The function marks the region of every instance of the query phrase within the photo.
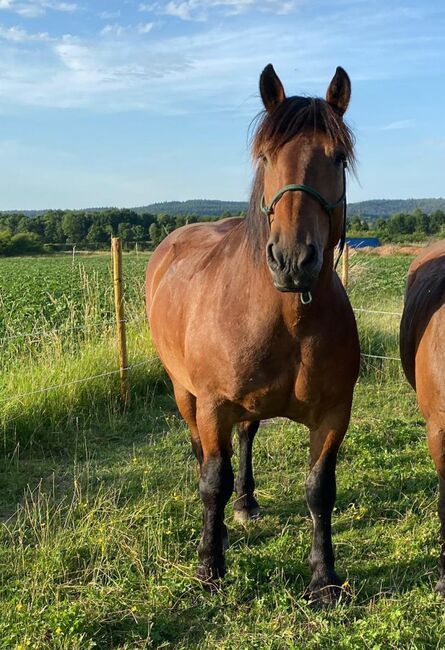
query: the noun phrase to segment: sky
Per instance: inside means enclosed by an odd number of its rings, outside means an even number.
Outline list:
[[[352,79],[352,99],[346,118],[357,138],[358,178],[349,178],[348,199],[354,201],[377,198],[445,197],[445,3],[441,0],[182,0],[152,1],[148,0],[0,0],[0,209],[83,208],[97,206],[138,206],[165,200],[207,199],[248,200],[252,175],[248,126],[262,107],[258,89],[259,74],[270,61],[280,77],[288,95],[300,94],[323,96],[338,64],[344,67]]]

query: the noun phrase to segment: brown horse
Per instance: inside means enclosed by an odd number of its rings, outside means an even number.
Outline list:
[[[439,483],[439,505],[438,510],[441,526],[440,578],[435,589],[445,597],[445,408],[445,306],[445,241],[441,241],[426,248],[411,264],[408,275],[404,308],[400,329],[400,346],[402,365],[407,379],[416,391],[418,404],[427,424],[428,447],[438,475]]]
[[[199,486],[204,508],[204,527],[199,549],[199,577],[208,587],[224,574],[224,550],[227,532],[224,523],[224,510],[235,485],[237,518],[244,520],[258,514],[252,470],[252,442],[261,419],[283,416],[306,425],[310,431],[310,472],[306,485],[307,502],[313,521],[313,542],[310,558],[312,573],[309,594],[322,601],[333,600],[339,596],[341,581],[335,572],[331,533],[331,515],[336,495],[335,472],[337,453],[349,423],[352,397],[359,366],[359,346],[354,316],[345,292],[333,268],[334,249],[345,230],[345,163],[354,161],[352,136],[342,118],[350,100],[350,81],[345,71],[339,67],[328,88],[326,99],[287,96],[271,64],[267,66],[260,77],[260,91],[265,108],[253,140],[253,156],[258,163],[247,217],[185,226],[171,233],[154,252],[147,269],[147,308],[154,344],[171,379],[178,408],[190,428],[193,448],[201,466]],[[231,465],[233,428],[237,423],[240,443],[240,467],[235,484]]]

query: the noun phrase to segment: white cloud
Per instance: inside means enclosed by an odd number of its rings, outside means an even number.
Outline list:
[[[22,5],[18,4],[14,6],[14,11],[19,15],[28,18],[32,18],[40,16],[45,13],[45,9],[40,5],[36,5],[32,4],[28,5]]]
[[[122,13],[119,10],[115,11],[103,11],[98,14],[99,17],[104,20],[110,20],[116,18],[118,18],[121,14]]]
[[[0,3],[0,10],[4,10],[12,12],[24,17],[31,18],[37,17],[45,13],[45,9],[41,3],[37,2],[18,2],[15,0],[2,0]]]
[[[179,114],[196,111],[233,110],[251,115],[259,108],[258,78],[263,66],[272,61],[289,94],[300,93],[323,94],[337,64],[344,65],[353,80],[353,94],[358,81],[416,76],[426,69],[437,69],[443,60],[445,48],[441,32],[436,35],[429,32],[427,44],[423,33],[397,31],[397,43],[405,41],[403,46],[395,47],[392,25],[383,14],[379,24],[376,18],[371,32],[368,27],[375,14],[371,8],[355,18],[353,31],[347,21],[348,12],[326,19],[325,15],[301,16],[298,21],[256,20],[209,29],[205,24],[188,30],[186,36],[162,38],[162,24],[154,33],[152,21],[130,26],[111,22],[104,26],[102,34],[87,38],[75,37],[51,38],[46,34],[30,34],[20,27],[0,30],[0,108],[28,105],[59,107],[83,107],[98,111],[145,110],[157,114]],[[225,0],[225,9],[236,6],[234,0]],[[20,41],[36,41],[24,48]],[[236,7],[246,6],[250,0],[245,0]],[[119,38],[119,47],[113,38],[116,34]],[[267,7],[264,0],[258,4]]]
[[[112,36],[121,37],[132,32],[136,32],[141,35],[149,33],[152,29],[154,24],[152,23],[138,23],[135,27],[130,25],[126,26],[114,23],[115,24],[106,24],[100,32],[101,36]]]
[[[104,26],[104,28],[100,31],[101,35],[112,35],[120,37],[121,36],[125,33],[126,29],[126,28],[121,25],[117,24],[108,24]]]
[[[34,41],[49,41],[50,39],[48,33],[29,33],[24,29],[20,27],[15,26],[8,28],[6,28],[0,25],[0,39],[2,39],[19,43],[19,42]]]
[[[151,31],[153,27],[153,23],[140,23],[137,25],[137,29],[138,33],[142,34],[146,34],[150,32]]]
[[[153,48],[142,45],[147,41],[135,38],[133,27],[131,34],[127,33],[127,29],[120,26],[110,25],[101,41],[87,44],[69,37],[53,45],[53,50],[62,66],[49,82],[57,86],[56,97],[52,98],[56,105],[65,106],[93,105],[100,104],[106,110],[117,108],[146,108],[149,88],[153,81],[185,70],[190,64],[186,61],[166,52],[161,54]],[[113,41],[106,37],[116,33],[124,38],[121,49],[117,50]],[[147,30],[147,25],[142,25],[143,29]]]
[[[88,47],[69,41],[72,39],[65,39],[65,41],[56,45],[54,49],[57,54],[65,66],[69,69],[76,72],[84,72],[88,71],[92,72],[94,68],[94,60],[91,52]]]
[[[50,0],[32,0],[27,2],[22,0],[0,0],[0,10],[10,11],[27,18],[32,18],[40,16],[46,13],[47,10],[72,13],[78,9],[78,5],[73,2],[69,2]]]
[[[191,20],[194,9],[193,5],[198,4],[192,1],[186,2],[175,2],[171,1],[166,4],[165,9],[161,11],[167,15],[174,16],[179,18],[183,20]],[[197,19],[203,19],[204,17],[201,12],[194,17]]]
[[[139,11],[168,15],[173,16],[185,21],[193,20],[196,21],[203,21],[208,19],[209,15],[212,10],[221,10],[227,15],[238,15],[249,11],[268,12],[278,14],[285,14],[290,13],[296,9],[301,0],[190,0],[170,0],[167,2],[141,3],[139,6]]]
[[[49,8],[57,11],[68,12],[70,13],[78,10],[78,6],[76,3],[62,2],[45,2],[44,5],[45,6]]]
[[[414,120],[410,119],[405,119],[403,120],[394,121],[380,127],[379,126],[379,130],[383,131],[396,130],[404,129],[413,127],[415,124]]]

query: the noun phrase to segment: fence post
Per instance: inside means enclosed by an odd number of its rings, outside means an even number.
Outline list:
[[[129,399],[127,351],[126,342],[125,314],[124,309],[124,297],[122,267],[122,241],[120,237],[112,237],[111,244],[113,270],[114,288],[115,313],[116,317],[116,331],[119,360],[119,364],[121,387],[121,395],[124,406],[128,405]]]
[[[344,287],[347,288],[348,284],[349,276],[349,247],[347,243],[346,242],[343,253],[342,266],[342,282]]]

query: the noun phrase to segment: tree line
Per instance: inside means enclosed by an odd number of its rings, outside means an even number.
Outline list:
[[[381,217],[373,220],[365,219],[358,216],[352,216],[347,219],[347,231],[349,236],[377,236],[383,242],[392,242],[396,243],[409,242],[419,242],[431,238],[439,239],[445,237],[445,211],[439,209],[430,214],[424,212],[420,209],[416,209],[410,213],[397,212],[385,219]]]
[[[127,246],[139,243],[151,248],[156,247],[164,237],[178,227],[199,221],[210,221],[232,216],[228,211],[219,216],[178,215],[141,213],[128,209],[105,209],[96,211],[68,211],[56,210],[30,217],[19,213],[0,213],[0,255],[16,255],[66,250],[67,246],[97,250],[108,248],[111,236],[121,236]],[[397,212],[387,219],[381,218],[370,220],[355,216],[348,217],[347,224],[348,235],[355,236],[375,235],[385,242],[399,242],[420,241],[430,238],[445,237],[445,211],[439,209],[429,215],[418,208],[411,213]]]
[[[0,213],[0,255],[15,255],[66,250],[67,246],[97,250],[109,248],[111,236],[120,236],[127,244],[144,243],[154,247],[158,245],[163,238],[173,230],[183,225],[201,220],[212,220],[216,217],[199,217],[194,214],[184,216],[161,214],[140,213],[127,209],[106,209],[98,211],[68,211],[56,210],[30,217],[19,213]]]

